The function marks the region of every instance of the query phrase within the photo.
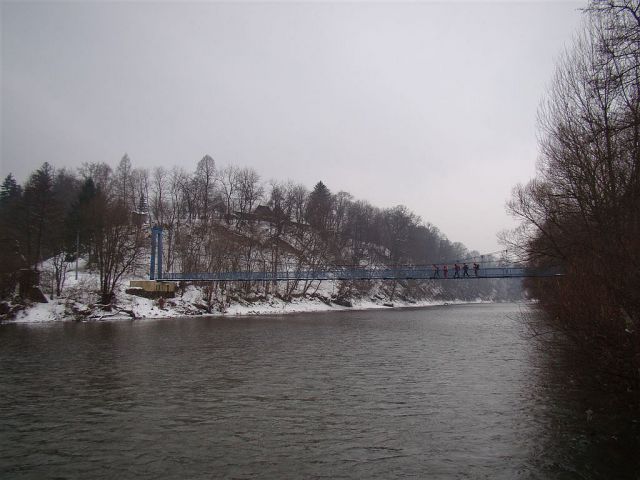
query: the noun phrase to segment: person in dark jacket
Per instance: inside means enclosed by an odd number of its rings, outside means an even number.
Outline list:
[[[432,278],[434,279],[436,278],[440,278],[439,273],[440,270],[438,265],[434,264],[433,265],[434,269],[434,273]]]

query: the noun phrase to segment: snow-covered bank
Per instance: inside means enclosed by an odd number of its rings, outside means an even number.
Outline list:
[[[34,323],[64,321],[94,321],[114,319],[172,318],[194,316],[276,315],[294,313],[359,310],[416,307],[424,307],[456,303],[470,303],[469,300],[453,299],[448,300],[432,298],[415,299],[389,298],[382,289],[372,288],[368,296],[359,298],[337,299],[335,294],[336,286],[331,282],[327,282],[311,295],[294,297],[287,301],[275,295],[229,296],[212,309],[203,299],[203,290],[193,285],[188,286],[174,297],[162,300],[145,298],[126,293],[124,285],[118,290],[116,303],[107,309],[90,301],[96,297],[92,293],[94,282],[90,275],[81,275],[78,283],[74,280],[69,283],[64,297],[50,300],[46,303],[34,303],[17,312],[14,318],[5,320],[5,323]],[[471,301],[477,303],[489,301],[477,298]]]
[[[204,310],[174,299],[168,300],[162,308],[153,300],[135,297],[129,302],[119,304],[110,311],[72,304],[63,299],[53,300],[46,304],[34,304],[19,312],[15,318],[4,323],[37,323],[63,321],[92,321],[134,319],[182,318],[192,316],[226,316],[276,315],[300,313],[399,308],[417,308],[451,304],[480,303],[491,303],[479,299],[473,302],[459,300],[447,301],[424,300],[420,301],[378,302],[371,300],[357,300],[352,302],[352,308],[332,303],[327,303],[317,298],[300,298],[287,302],[275,297],[263,302],[250,304],[242,303],[231,303],[224,312],[220,311],[209,313]]]
[[[266,292],[265,285],[257,285],[248,290],[245,285],[225,285],[212,290],[205,284],[198,285],[188,284],[178,288],[174,298],[151,299],[135,295],[127,289],[129,281],[144,278],[142,275],[134,275],[122,281],[115,292],[115,302],[107,307],[97,304],[98,275],[86,268],[86,262],[81,261],[77,279],[74,271],[68,270],[61,298],[52,298],[53,287],[47,275],[48,265],[44,262],[41,286],[49,303],[23,303],[19,301],[4,303],[6,313],[0,314],[0,323],[34,323],[64,321],[95,321],[111,319],[171,318],[208,315],[212,316],[275,315],[294,313],[418,307],[458,303],[486,303],[496,301],[517,300],[509,290],[502,287],[484,288],[482,296],[475,283],[465,281],[444,283],[435,281],[389,282],[380,281],[358,282],[324,281],[312,284],[311,288],[288,290],[285,281],[280,286],[280,292],[290,291],[290,295],[286,298],[270,285]]]

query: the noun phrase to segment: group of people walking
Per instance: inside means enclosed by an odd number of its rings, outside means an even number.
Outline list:
[[[460,273],[460,269],[463,272],[462,277],[470,277],[469,272],[469,267],[467,263],[463,263],[461,267],[458,263],[454,263],[454,273],[453,278],[461,278]],[[433,264],[434,270],[434,274],[432,278],[440,278],[440,266],[436,264]],[[478,273],[480,266],[478,263],[473,263],[473,268],[475,277],[478,277]],[[442,268],[443,274],[443,278],[448,278],[448,265],[444,264]]]

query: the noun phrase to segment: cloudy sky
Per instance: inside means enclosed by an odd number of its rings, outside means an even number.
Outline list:
[[[533,176],[537,157],[536,110],[553,75],[554,63],[580,26],[584,2],[367,3],[127,2],[60,3],[2,2],[0,6],[1,37],[0,174],[13,173],[20,181],[46,160],[57,167],[75,167],[86,161],[103,161],[115,166],[126,151],[136,167],[180,165],[191,171],[202,156],[209,153],[220,165],[253,166],[264,179],[293,180],[311,188],[320,179],[334,192],[345,190],[382,208],[403,204],[442,230],[449,238],[486,253],[498,249],[495,233],[514,224],[503,208],[513,186]]]

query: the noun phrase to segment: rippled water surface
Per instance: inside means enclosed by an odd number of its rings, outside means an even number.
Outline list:
[[[202,318],[30,326],[0,325],[0,477],[5,478],[337,478],[587,478],[615,472],[634,478],[620,460],[626,453],[588,429],[581,400],[566,395],[561,371],[549,374],[550,364],[525,336],[519,314],[524,307],[513,305],[472,305],[414,309],[241,318]]]

